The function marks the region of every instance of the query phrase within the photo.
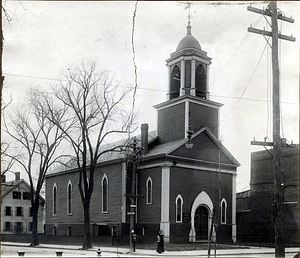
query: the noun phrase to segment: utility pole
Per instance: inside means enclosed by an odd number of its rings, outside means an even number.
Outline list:
[[[293,23],[294,19],[286,17],[280,12],[277,9],[277,1],[271,1],[267,9],[263,10],[251,7],[248,7],[247,10],[267,16],[271,17],[271,24],[272,30],[271,32],[250,27],[249,26],[248,31],[266,36],[272,37],[272,64],[273,86],[273,142],[262,142],[252,141],[251,145],[273,146],[273,156],[272,154],[274,165],[273,169],[274,179],[274,207],[275,229],[275,258],[284,258],[285,256],[284,224],[283,201],[283,187],[281,163],[281,153],[283,145],[287,147],[280,135],[280,95],[278,53],[278,38],[295,42],[295,37],[278,34],[278,19],[288,22]]]
[[[130,211],[126,214],[130,216],[130,251],[131,255],[135,250],[136,237],[135,226],[135,220],[137,207],[137,203],[136,200],[138,196],[137,197],[136,188],[136,175],[138,158],[138,154],[141,150],[137,148],[137,140],[135,137],[133,140],[133,144],[128,146],[131,150],[132,147],[132,152],[128,155],[128,159],[127,172],[131,174],[131,185],[130,190],[127,194],[126,196],[130,198]]]

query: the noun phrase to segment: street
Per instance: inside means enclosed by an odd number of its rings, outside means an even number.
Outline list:
[[[25,252],[25,257],[55,257],[57,256],[56,252],[63,252],[62,257],[97,257],[97,253],[98,247],[95,246],[92,250],[80,250],[80,246],[75,246],[67,245],[69,246],[42,244],[37,247],[31,247],[26,243],[17,243],[5,242],[1,244],[1,257],[17,257],[19,252]],[[207,257],[207,250],[179,251],[167,251],[162,254],[159,254],[154,250],[137,249],[134,254],[130,254],[128,248],[105,247],[101,247],[101,257],[151,257],[181,257],[185,256],[190,257]],[[217,250],[216,257],[213,249],[211,253],[211,258],[215,257],[222,258],[234,257],[261,258],[259,257],[271,258],[275,257],[274,248],[264,248],[253,247],[245,249],[227,249]],[[300,248],[286,248],[286,258],[293,258],[298,252]]]

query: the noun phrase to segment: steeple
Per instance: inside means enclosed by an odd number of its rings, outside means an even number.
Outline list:
[[[202,98],[203,99],[209,99],[209,91],[208,78],[209,66],[211,63],[211,58],[207,56],[207,53],[201,49],[201,47],[197,39],[192,35],[191,30],[190,13],[188,17],[187,34],[181,40],[178,45],[175,52],[171,54],[171,57],[166,61],[169,69],[169,100],[181,96],[186,95],[190,95]]]

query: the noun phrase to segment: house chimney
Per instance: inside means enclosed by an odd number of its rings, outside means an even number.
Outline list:
[[[15,180],[20,180],[20,172],[15,172]]]
[[[147,154],[148,150],[148,124],[142,124],[141,127],[141,139],[142,155],[143,155]]]
[[[1,183],[5,183],[6,181],[6,176],[5,175],[1,175]]]

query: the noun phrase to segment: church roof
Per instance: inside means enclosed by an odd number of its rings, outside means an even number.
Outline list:
[[[218,157],[218,151],[216,151],[219,147],[224,156],[223,159],[224,164],[227,163],[228,165],[239,166],[241,165],[234,157],[208,128],[204,127],[193,134],[191,140],[194,141],[194,151],[189,150],[184,146],[188,139],[180,139],[175,141],[157,145],[151,149],[149,151],[145,156],[145,158],[154,156],[167,155],[174,155],[180,157],[192,158],[193,159],[205,161],[213,161],[212,154],[211,150],[215,150],[212,152],[216,155],[215,159],[216,161]],[[206,139],[200,136],[206,135]]]
[[[194,48],[200,50],[201,50],[201,48],[200,44],[197,39],[193,36],[191,34],[191,28],[190,23],[187,27],[187,35],[183,38],[182,39],[179,43],[177,47],[176,51],[178,51],[185,48]]]

